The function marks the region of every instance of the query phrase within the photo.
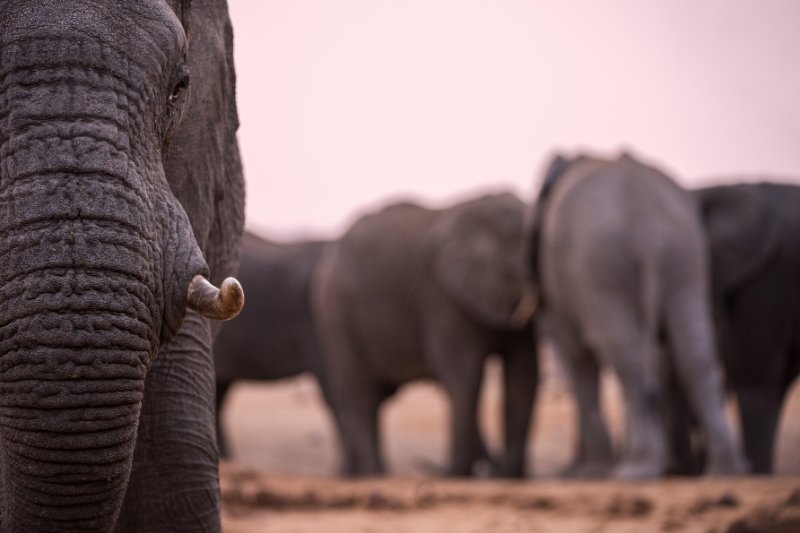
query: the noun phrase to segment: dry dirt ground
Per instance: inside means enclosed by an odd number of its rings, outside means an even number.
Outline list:
[[[549,364],[536,411],[529,454],[530,478],[524,481],[446,480],[435,475],[446,463],[447,406],[441,390],[432,383],[417,383],[406,387],[382,409],[382,430],[390,478],[350,481],[335,478],[337,459],[332,425],[313,380],[306,377],[272,384],[240,383],[232,390],[224,414],[235,460],[222,464],[223,525],[226,532],[540,532],[641,532],[654,531],[711,533],[800,532],[800,385],[796,383],[783,415],[777,459],[778,476],[713,479],[674,478],[658,482],[637,483],[560,481],[554,477],[569,461],[573,433],[574,405],[554,366]],[[488,366],[480,416],[490,446],[499,447],[499,368]],[[623,417],[617,385],[609,376],[604,384],[604,406],[615,435],[619,436]]]

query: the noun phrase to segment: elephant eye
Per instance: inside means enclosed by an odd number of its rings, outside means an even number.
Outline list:
[[[181,94],[189,85],[190,80],[189,69],[183,63],[177,73],[169,98],[169,103],[174,103],[179,98]]]

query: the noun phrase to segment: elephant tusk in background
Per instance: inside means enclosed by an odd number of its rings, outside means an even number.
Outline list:
[[[237,316],[243,308],[244,302],[244,294],[240,283],[233,277],[226,278],[219,289],[214,286],[201,275],[196,275],[189,285],[187,297],[187,307],[208,318],[220,320],[229,320]]]
[[[510,325],[513,329],[522,329],[530,322],[538,306],[538,303],[536,298],[531,290],[526,290],[511,317],[509,321]]]

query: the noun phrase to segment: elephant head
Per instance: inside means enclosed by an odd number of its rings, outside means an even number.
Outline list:
[[[225,281],[221,292],[204,279],[210,274],[186,214],[164,177],[164,153],[186,107],[191,75],[186,66],[187,37],[181,21],[189,1],[83,2],[0,0],[0,292],[0,486],[3,497],[2,530],[109,530],[117,518],[130,472],[146,374],[160,346],[176,335],[188,308],[213,318],[231,318],[244,303],[241,288],[235,280]]]
[[[442,219],[433,233],[433,244],[437,249],[435,253],[435,271],[442,284],[459,304],[471,314],[492,327],[511,329],[521,329],[529,322],[534,311],[535,304],[526,284],[523,256],[523,233],[525,205],[511,193],[486,196],[457,205]]]
[[[710,249],[712,281],[715,294],[723,294],[745,283],[759,272],[777,253],[780,240],[780,224],[778,218],[763,197],[757,186],[746,186],[732,187],[722,186],[697,190],[697,195]]]

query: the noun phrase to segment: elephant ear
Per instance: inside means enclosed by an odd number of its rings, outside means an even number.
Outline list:
[[[740,185],[712,187],[698,191],[699,204],[707,234],[711,263],[712,283],[716,293],[725,292],[740,286],[759,273],[777,252],[780,236],[779,218],[774,214],[758,185]]]
[[[504,220],[488,220],[502,216],[499,212],[494,214],[485,213],[481,216],[467,211],[460,213],[439,228],[435,254],[435,275],[450,296],[459,306],[481,322],[497,328],[516,328],[515,310],[521,305],[523,292],[522,219],[524,208],[520,205],[520,210],[504,214],[509,216]]]
[[[534,205],[527,230],[526,252],[525,253],[530,280],[536,292],[540,304],[542,304],[541,277],[539,269],[540,261],[540,249],[542,226],[544,215],[549,198],[556,183],[566,172],[572,162],[560,155],[556,155],[551,162],[545,175]]]
[[[545,175],[537,198],[537,202],[540,203],[547,199],[551,192],[553,187],[560,177],[564,175],[570,166],[572,162],[561,155],[556,155],[551,162]]]

